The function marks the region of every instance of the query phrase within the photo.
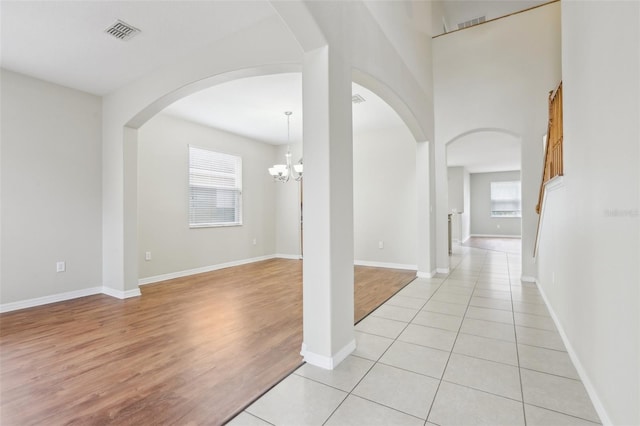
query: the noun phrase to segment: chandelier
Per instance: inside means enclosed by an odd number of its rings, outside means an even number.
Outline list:
[[[268,169],[270,175],[273,177],[274,181],[284,183],[288,182],[292,176],[297,181],[301,181],[303,174],[303,168],[302,159],[296,164],[292,165],[291,161],[290,142],[290,117],[293,113],[290,111],[283,112],[287,118],[287,143],[288,143],[286,156],[286,164],[278,164]]]

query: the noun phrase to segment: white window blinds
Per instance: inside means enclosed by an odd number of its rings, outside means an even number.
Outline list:
[[[521,217],[521,188],[520,181],[508,181],[506,182],[491,182],[491,217]]]
[[[207,227],[241,225],[242,221],[241,203],[242,199],[242,164],[241,157],[211,151],[204,149],[189,146],[189,227]]]

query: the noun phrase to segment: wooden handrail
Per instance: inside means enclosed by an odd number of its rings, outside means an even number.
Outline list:
[[[545,147],[544,162],[538,200],[536,207],[536,211],[539,215],[534,251],[534,257],[536,256],[541,222],[541,214],[543,205],[546,183],[558,176],[563,176],[563,118],[562,81],[557,88],[549,93],[549,115],[547,137]]]
[[[536,207],[536,212],[540,215],[544,193],[544,185],[554,177],[563,175],[563,123],[562,90],[562,81],[557,88],[549,94],[549,116],[547,137],[545,149],[545,158],[539,194],[538,203]]]

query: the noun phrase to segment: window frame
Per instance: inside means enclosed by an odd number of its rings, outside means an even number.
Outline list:
[[[496,219],[507,218],[522,219],[522,205],[521,184],[521,180],[510,180],[506,181],[490,181],[490,217]],[[505,203],[513,202],[517,199],[501,199],[494,198],[494,184],[498,185],[513,184],[517,184],[518,192],[517,204],[519,208],[518,210],[494,210],[494,203],[501,202]],[[506,214],[495,214],[499,212],[507,212]]]
[[[192,145],[188,145],[187,174],[187,201],[188,205],[187,218],[189,229],[206,228],[211,228],[243,226],[243,197],[242,174],[242,157],[238,155],[217,151],[207,148]],[[211,215],[212,221],[204,222],[199,222],[196,220],[197,214],[193,211],[194,207],[194,199],[193,188],[210,188],[216,191],[216,196],[219,190],[230,191],[236,191],[233,209],[234,215],[234,221],[213,221],[214,214]],[[200,155],[211,155],[210,163],[223,163],[227,162],[228,165],[234,162],[233,173],[219,169],[198,167],[194,167],[192,153],[200,151]],[[233,180],[233,186],[217,185],[212,182],[208,184],[201,182],[199,184],[194,182],[194,178],[206,179],[206,175],[209,175],[209,180],[215,181],[215,177]],[[214,206],[209,207],[212,211],[222,207]],[[217,202],[213,195],[210,201]],[[199,174],[193,172],[196,170],[201,170]]]

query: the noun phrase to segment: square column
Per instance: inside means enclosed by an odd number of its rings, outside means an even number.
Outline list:
[[[353,156],[351,94],[351,69],[349,63],[334,49],[325,46],[304,54],[303,69],[303,128],[304,150],[304,223],[303,296],[303,335],[302,354],[306,362],[327,369],[333,369],[355,349],[354,328],[354,268],[353,207]]]

